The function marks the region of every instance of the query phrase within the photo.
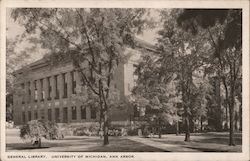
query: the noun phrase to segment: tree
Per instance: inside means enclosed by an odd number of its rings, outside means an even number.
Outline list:
[[[229,145],[235,145],[234,140],[234,112],[236,88],[236,83],[240,80],[241,76],[242,56],[242,10],[238,9],[226,9],[214,10],[210,9],[206,10],[200,10],[186,9],[178,18],[178,24],[183,27],[187,31],[192,33],[195,35],[200,35],[200,33],[206,31],[206,34],[203,36],[210,39],[209,43],[211,47],[212,51],[210,55],[211,59],[210,63],[213,69],[216,69],[216,73],[219,77],[223,85],[225,90],[226,104],[229,109],[230,130],[229,141]]]
[[[199,102],[198,95],[199,97],[199,86],[195,82],[197,79],[195,73],[201,69],[203,69],[205,65],[205,61],[207,58],[206,54],[209,49],[202,43],[207,40],[201,35],[195,37],[190,33],[185,32],[182,28],[179,27],[176,20],[182,11],[183,10],[175,9],[172,10],[162,10],[161,14],[163,25],[163,29],[159,31],[158,46],[160,51],[159,60],[157,63],[160,67],[160,75],[166,80],[172,77],[176,82],[176,90],[179,96],[181,94],[181,100],[183,111],[182,117],[183,117],[185,124],[185,141],[190,141],[190,124],[196,116],[193,115],[197,114],[193,111],[199,108],[201,114],[201,109],[197,102]]]
[[[147,25],[147,17],[143,15],[148,11],[144,9],[104,9],[100,8],[96,9],[85,9],[75,8],[69,9],[49,8],[47,9],[14,9],[11,16],[22,25],[24,26],[28,35],[39,34],[39,39],[30,38],[31,41],[38,41],[41,43],[43,48],[49,49],[51,54],[49,58],[56,61],[52,62],[60,62],[66,59],[70,59],[72,61],[75,68],[79,73],[84,82],[83,85],[91,97],[98,101],[100,114],[100,122],[103,122],[104,140],[103,144],[105,145],[109,143],[108,138],[108,115],[112,96],[111,95],[112,77],[116,68],[125,58],[124,51],[127,46],[134,46],[134,37],[136,33],[140,33]]]

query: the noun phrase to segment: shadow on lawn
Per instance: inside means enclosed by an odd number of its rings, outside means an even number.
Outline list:
[[[90,151],[99,152],[169,152],[171,151],[161,150],[163,149],[153,147],[140,143],[124,138],[120,137],[110,137],[109,142],[110,140],[110,144],[105,146],[98,146],[90,148],[86,151],[92,152]]]
[[[169,152],[158,148],[153,147],[140,143],[121,137],[109,137],[110,144],[105,146],[103,146],[103,140],[99,138],[67,138],[60,140],[54,140],[47,142],[42,142],[42,148],[45,149],[49,149],[45,151],[55,151],[55,147],[57,152],[74,152],[74,149],[78,149],[75,151],[96,152]],[[35,150],[39,151],[39,148],[35,147],[34,147],[29,143],[9,143],[11,144],[7,144],[7,150]]]

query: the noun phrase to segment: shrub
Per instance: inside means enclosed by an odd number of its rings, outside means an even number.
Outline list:
[[[41,138],[44,137],[48,139],[56,139],[63,138],[63,135],[61,134],[57,124],[52,122],[46,121],[36,120],[32,120],[27,123],[20,128],[20,137],[23,139],[29,139],[31,140],[33,145],[38,145],[38,147],[41,147]]]
[[[31,139],[33,144],[34,145],[38,145],[38,147],[41,147],[41,139],[45,134],[46,136],[47,131],[41,121],[35,120],[31,120],[33,121],[30,121],[25,125],[22,126],[20,130],[20,137],[23,139]]]
[[[137,128],[135,129],[130,129],[132,128],[128,129],[127,134],[130,136],[134,136],[138,135],[138,129]]]
[[[75,128],[74,127],[73,134],[73,135],[78,136],[98,136],[99,132],[99,126],[95,125],[91,125],[89,126],[82,126]]]

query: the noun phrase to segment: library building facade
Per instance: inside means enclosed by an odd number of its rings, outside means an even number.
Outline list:
[[[13,96],[13,116],[15,125],[22,125],[29,121],[39,119],[57,122],[58,123],[89,123],[98,122],[99,112],[94,108],[86,106],[79,100],[75,99],[72,96],[77,94],[77,86],[82,86],[82,80],[78,72],[74,68],[72,63],[63,63],[55,66],[51,66],[48,60],[43,58],[22,68],[14,72],[15,80],[15,86],[19,88],[21,92],[16,92]],[[118,66],[114,74],[113,80],[116,88],[120,91],[120,99],[125,99],[125,97],[131,94],[131,91],[135,83],[136,76],[134,74],[135,67],[142,54],[146,52],[156,52],[152,45],[142,41],[138,41],[135,48],[126,48],[125,53],[131,55],[127,62]],[[130,124],[138,115],[138,109],[134,107],[118,108],[115,107],[110,109],[111,121],[120,124]]]

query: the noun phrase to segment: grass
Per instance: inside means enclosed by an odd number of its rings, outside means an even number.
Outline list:
[[[7,151],[20,151],[63,152],[171,152],[169,151],[176,152],[242,152],[242,138],[241,133],[235,134],[235,140],[236,146],[228,146],[228,133],[201,133],[191,134],[191,142],[184,142],[184,134],[177,136],[173,134],[163,135],[161,139],[156,137],[152,138],[140,138],[137,136],[129,137],[109,137],[110,144],[105,146],[102,145],[102,140],[98,137],[76,136],[67,136],[61,140],[50,140],[42,139],[42,148],[33,147],[30,142],[25,142],[19,138],[17,129],[8,130],[6,136],[6,147]]]

